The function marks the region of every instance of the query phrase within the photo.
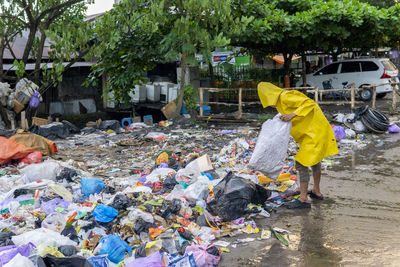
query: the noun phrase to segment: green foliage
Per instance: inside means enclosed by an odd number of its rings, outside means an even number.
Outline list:
[[[184,88],[184,104],[185,108],[189,111],[195,110],[198,101],[197,98],[197,94],[198,94],[197,90],[194,89],[193,85],[186,85]]]
[[[17,76],[18,79],[20,79],[24,76],[25,72],[25,63],[22,61],[14,60],[13,65],[16,69],[15,72]]]

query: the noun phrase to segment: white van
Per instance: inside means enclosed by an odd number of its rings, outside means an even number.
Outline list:
[[[356,87],[360,88],[364,85],[382,84],[393,81],[398,82],[398,69],[388,58],[368,58],[366,59],[355,59],[338,61],[324,67],[312,74],[306,75],[307,86],[316,86],[320,89],[339,89],[343,88],[348,84],[354,83]],[[385,85],[377,87],[377,97],[380,98],[384,97],[387,93],[392,91],[392,87],[389,85]],[[370,100],[372,96],[372,91],[369,87],[359,92],[360,98],[364,101]],[[304,83],[301,79],[295,86],[300,86]]]

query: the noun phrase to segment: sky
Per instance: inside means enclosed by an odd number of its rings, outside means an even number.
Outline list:
[[[112,8],[114,1],[115,0],[95,0],[95,3],[88,6],[87,15],[90,15],[99,13],[110,10]]]

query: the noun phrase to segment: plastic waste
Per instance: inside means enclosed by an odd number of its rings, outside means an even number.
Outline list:
[[[27,182],[31,182],[40,180],[44,179],[51,180],[55,180],[57,175],[61,172],[61,166],[56,162],[48,161],[41,163],[28,165],[28,166],[20,170],[21,173],[24,174],[27,179]]]
[[[53,213],[48,214],[42,223],[42,227],[45,228],[61,233],[63,230],[66,224],[67,219],[65,215],[60,213],[55,212]]]
[[[35,267],[34,263],[28,258],[18,253],[18,254],[7,263],[1,266],[6,267]],[[0,264],[2,264],[2,259],[0,259]]]
[[[0,253],[1,257],[0,258],[0,262],[2,265],[6,264],[12,260],[15,256],[19,254],[25,257],[28,257],[33,249],[37,247],[30,242],[25,245],[21,245],[19,246],[13,245],[2,247],[0,247]]]
[[[107,258],[107,256],[96,256],[88,258],[88,262],[93,266],[91,267],[107,267],[109,266],[109,262]]]
[[[64,199],[68,201],[72,202],[73,199],[72,196],[71,192],[69,191],[63,186],[59,184],[50,184],[49,187],[51,191],[52,192],[58,195]]]
[[[6,231],[8,232],[0,232],[0,247],[12,245],[14,245],[14,244],[11,239],[12,236],[15,236],[15,233],[11,231]]]
[[[35,151],[29,154],[18,162],[22,163],[27,164],[32,164],[41,163],[42,161],[42,153],[38,151]]]
[[[336,140],[339,141],[346,138],[346,133],[344,127],[340,126],[333,126],[333,130]]]
[[[101,204],[98,204],[93,211],[92,214],[96,221],[107,223],[113,220],[119,214],[117,210],[112,207]]]
[[[164,267],[163,261],[160,253],[158,252],[156,252],[146,257],[144,257],[138,258],[131,262],[125,265],[127,267],[141,267],[145,266],[160,267]]]
[[[16,246],[21,246],[30,242],[36,246],[38,246],[43,243],[52,242],[56,242],[57,246],[68,245],[76,246],[76,242],[75,242],[64,236],[59,233],[49,229],[44,228],[41,228],[25,232],[19,235],[15,236],[12,237],[12,240]]]
[[[164,262],[165,266],[174,267],[198,267],[196,263],[195,258],[192,252],[190,252],[182,256],[172,254],[168,254],[164,256]]]
[[[390,133],[400,133],[400,127],[398,125],[394,124],[393,124],[389,126],[388,131]]]
[[[54,212],[57,207],[61,207],[65,209],[67,209],[71,203],[71,202],[68,201],[63,199],[57,198],[51,200],[50,201],[44,202],[40,205],[41,210],[47,214]]]
[[[58,250],[54,243],[44,243],[37,247],[37,253],[42,257],[48,254],[51,255],[58,257],[63,257],[64,255],[59,251]]]
[[[188,246],[186,249],[185,254],[192,252],[196,262],[197,266],[217,266],[220,259],[219,252],[217,257],[217,255],[213,255],[207,252],[210,250],[216,249],[218,252],[218,248],[217,250],[214,245],[202,245],[200,246]]]
[[[66,245],[64,246],[62,246],[58,247],[58,250],[65,256],[71,256],[76,254],[77,252],[76,248],[74,247],[76,246]]]
[[[29,102],[29,106],[32,108],[37,108],[39,106],[40,102],[40,95],[38,91],[35,91],[31,97]]]
[[[81,186],[82,186],[81,190],[82,194],[88,197],[93,194],[97,194],[101,192],[105,186],[103,182],[99,179],[95,178],[83,178],[81,181]]]
[[[274,179],[279,175],[284,165],[284,161],[286,157],[290,136],[291,126],[291,122],[284,122],[278,118],[280,114],[274,117],[274,118],[263,123],[261,131],[257,140],[257,143],[248,165],[251,168],[263,172],[268,177]]]
[[[235,176],[231,171],[228,175],[213,188],[214,198],[207,203],[210,211],[216,214],[226,221],[230,221],[238,218],[245,214],[247,210],[247,206],[249,203],[258,204],[263,204],[267,200],[270,195],[270,191],[266,190],[265,188],[246,179]]]
[[[122,261],[126,252],[128,252],[130,256],[131,255],[132,247],[131,247],[124,241],[118,236],[114,235],[109,235],[102,238],[99,243],[103,245],[101,247],[98,255],[102,255],[107,254],[107,257],[111,262],[118,263]]]
[[[56,257],[52,255],[46,255],[43,259],[47,267],[48,266],[60,266],[87,267],[91,267],[90,263],[89,263],[85,257],[75,255],[70,257],[61,257],[63,258]]]

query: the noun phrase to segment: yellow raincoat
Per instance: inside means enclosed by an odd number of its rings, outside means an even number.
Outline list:
[[[270,83],[263,82],[258,85],[258,94],[261,102],[264,108],[268,106],[276,106],[278,112],[282,114],[289,114],[293,113],[297,115],[292,121],[292,125],[291,134],[297,143],[299,143],[300,148],[295,160],[304,166],[312,166],[320,162],[323,158],[338,154],[338,150],[335,137],[331,126],[325,117],[319,106],[312,100],[299,91],[282,89]]]

